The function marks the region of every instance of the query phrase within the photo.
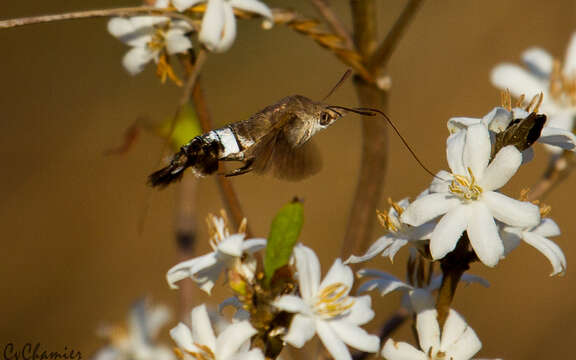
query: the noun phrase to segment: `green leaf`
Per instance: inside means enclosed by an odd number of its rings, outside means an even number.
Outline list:
[[[273,220],[271,226],[267,242],[266,252],[264,262],[264,267],[266,284],[269,284],[276,270],[288,264],[294,247],[299,237],[303,223],[303,206],[301,202],[295,199],[292,203],[285,205],[278,213]]]
[[[186,105],[182,109],[175,123],[172,124],[174,120],[172,117],[165,120],[159,127],[158,131],[161,136],[165,138],[169,137],[172,146],[177,150],[182,146],[188,143],[193,138],[201,134],[201,127],[197,118],[196,112],[192,106]],[[171,134],[169,133],[173,130]]]

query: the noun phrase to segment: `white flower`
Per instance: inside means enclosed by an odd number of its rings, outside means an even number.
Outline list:
[[[430,283],[423,287],[419,287],[415,284],[412,284],[405,282],[390,274],[376,269],[362,269],[357,272],[357,276],[364,278],[371,278],[362,284],[358,289],[358,293],[378,290],[381,296],[384,296],[394,291],[403,291],[407,296],[412,290],[421,289],[431,292],[439,289],[441,285],[443,277],[442,275],[435,276],[431,279]],[[461,282],[466,284],[477,283],[489,288],[489,284],[484,278],[470,274],[464,273],[461,278]],[[403,301],[403,305],[410,311],[409,303]]]
[[[170,331],[170,335],[183,352],[185,360],[189,359],[202,360],[226,360],[230,359],[239,360],[264,360],[264,356],[259,349],[249,350],[249,340],[257,332],[248,321],[241,321],[229,325],[216,337],[213,330],[207,310],[204,304],[194,308],[191,313],[191,329],[183,323],[180,323]]]
[[[225,219],[212,216],[208,220],[212,222],[214,232],[212,236],[211,244],[214,251],[208,254],[179,263],[170,269],[167,274],[167,280],[171,288],[175,289],[178,288],[175,283],[186,278],[190,278],[198,284],[205,293],[210,294],[215,282],[223,271],[235,261],[240,259],[244,253],[252,253],[265,247],[266,243],[266,239],[254,239],[244,240],[246,234],[240,233],[230,235],[225,223]],[[248,276],[250,271],[256,270],[248,264],[239,264],[238,268],[244,276]]]
[[[415,241],[429,239],[434,227],[434,222],[428,222],[420,226],[416,227],[402,223],[400,220],[401,215],[411,202],[406,198],[396,203],[391,202],[391,206],[387,214],[383,213],[378,214],[381,225],[387,229],[388,233],[381,237],[375,242],[371,246],[363,256],[350,256],[345,263],[357,263],[366,261],[374,257],[380,253],[384,256],[387,256],[392,262],[396,252],[410,241]]]
[[[492,83],[497,87],[503,89],[509,89],[514,96],[519,97],[524,93],[529,98],[540,93],[544,94],[544,100],[541,107],[542,111],[550,117],[548,126],[552,128],[561,129],[571,132],[574,126],[574,118],[576,114],[576,32],[572,37],[567,49],[563,67],[547,52],[540,48],[530,48],[523,53],[522,57],[527,69],[508,63],[500,64],[493,69],[491,76]],[[559,152],[559,149],[547,148],[554,152]]]
[[[164,71],[169,71],[166,56],[181,53],[185,53],[193,46],[186,34],[192,30],[191,26],[186,21],[180,20],[172,20],[168,17],[156,16],[137,16],[126,18],[120,17],[112,18],[108,23],[108,30],[112,35],[133,48],[126,53],[123,59],[123,65],[130,74],[134,75],[139,73],[143,70],[147,63],[153,60],[159,65],[159,70]],[[167,7],[168,3],[162,0],[156,1],[156,7],[161,8]]]
[[[283,295],[275,301],[275,306],[284,311],[295,313],[288,331],[284,339],[287,343],[300,348],[317,333],[325,346],[335,360],[348,360],[352,358],[346,345],[367,352],[377,352],[379,347],[379,337],[369,334],[359,327],[372,319],[374,315],[371,305],[371,300],[369,296],[355,297],[348,296],[353,284],[353,274],[350,268],[337,259],[322,282],[320,282],[320,265],[316,254],[310,249],[301,245],[294,247],[294,255],[296,263],[298,283],[301,297],[293,295]]]
[[[480,350],[482,345],[475,332],[456,311],[450,309],[447,319],[441,330],[437,318],[437,312],[434,306],[434,302],[429,293],[423,290],[414,290],[411,295],[412,304],[417,313],[416,322],[420,350],[407,343],[399,342],[389,339],[385,344],[382,350],[382,356],[389,360],[443,360],[447,359],[456,360],[469,360]]]
[[[199,39],[211,52],[226,52],[232,45],[236,36],[236,21],[233,9],[235,8],[253,13],[258,14],[266,18],[268,22],[273,23],[272,13],[269,7],[260,1],[256,0],[172,0],[173,3],[177,10],[182,11],[201,3],[207,2],[206,10],[203,18],[201,30],[199,35]]]
[[[148,307],[145,300],[140,300],[131,309],[128,321],[128,327],[118,326],[109,326],[101,328],[99,333],[108,339],[110,344],[96,353],[93,360],[175,360],[174,354],[168,347],[158,344],[154,341],[157,337],[161,328],[167,323],[170,317],[168,309],[163,306]]]
[[[504,227],[501,232],[502,238],[504,242],[505,249],[505,253],[508,253],[518,246],[522,240],[535,248],[548,258],[553,268],[551,275],[564,274],[566,267],[566,259],[560,247],[547,238],[560,235],[560,230],[557,224],[551,218],[543,218],[538,226],[527,228]]]
[[[482,124],[475,124],[450,136],[447,142],[447,158],[451,173],[442,170],[437,176],[441,181],[435,180],[431,187],[431,193],[416,200],[405,210],[401,217],[402,221],[414,226],[419,226],[441,215],[441,217],[430,238],[430,251],[433,259],[440,259],[453,250],[465,230],[476,254],[481,261],[488,266],[495,266],[504,253],[504,248],[494,218],[510,226],[523,227],[534,226],[540,222],[539,208],[532,203],[515,200],[495,191],[505,185],[518,169],[522,162],[522,154],[513,146],[507,146],[501,149],[490,163],[491,145],[488,128]]]
[[[519,107],[515,107],[509,110],[503,107],[496,107],[482,118],[454,117],[448,120],[447,126],[451,134],[475,124],[481,123],[488,127],[491,132],[499,133],[507,129],[510,124],[513,120],[522,119],[526,118],[529,114],[526,110]],[[550,146],[546,148],[554,147],[558,150],[576,150],[576,136],[570,131],[560,128],[550,126],[550,124],[546,124],[542,130],[541,134],[537,142]],[[532,147],[522,153],[528,160],[532,157]]]

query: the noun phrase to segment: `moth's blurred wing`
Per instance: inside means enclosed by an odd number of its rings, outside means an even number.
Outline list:
[[[254,146],[252,154],[254,160],[252,167],[255,172],[260,174],[269,173],[278,178],[293,181],[301,180],[310,176],[318,172],[321,168],[322,163],[319,152],[314,143],[310,140],[302,144],[295,144],[295,140],[293,135],[293,131],[289,131],[292,119],[287,120],[283,127],[277,127],[264,137]],[[294,121],[301,121],[295,118]]]

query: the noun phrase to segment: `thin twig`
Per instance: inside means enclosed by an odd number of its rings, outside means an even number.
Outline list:
[[[221,175],[216,175],[216,181],[224,203],[227,209],[228,213],[232,215],[232,219],[234,228],[238,228],[240,224],[245,217],[240,203],[236,193],[229,179]],[[192,96],[194,100],[194,105],[204,132],[208,132],[213,128],[209,111],[208,110],[201,85],[201,81],[199,78],[193,90]],[[247,227],[245,232],[247,237],[253,237],[249,227]]]
[[[125,16],[143,15],[156,16],[164,16],[183,20],[194,26],[197,24],[192,19],[182,14],[173,12],[171,9],[166,9],[143,6],[138,7],[132,7],[105,9],[90,10],[66,13],[27,17],[21,18],[11,19],[0,21],[0,29],[5,29],[35,24],[54,22],[60,21],[81,19],[102,17]]]
[[[576,165],[576,159],[574,153],[570,151],[565,151],[563,154],[552,159],[546,171],[538,183],[533,186],[527,197],[527,201],[532,201],[544,198],[544,197],[564,180],[568,177]]]
[[[316,8],[320,14],[325,20],[332,30],[335,33],[344,40],[344,42],[348,48],[352,49],[354,48],[354,44],[349,31],[342,22],[340,18],[336,15],[331,6],[327,0],[311,0],[312,3]]]
[[[397,20],[383,41],[368,61],[368,67],[373,70],[380,68],[384,68],[387,64],[392,54],[396,48],[405,31],[425,0],[410,0]]]

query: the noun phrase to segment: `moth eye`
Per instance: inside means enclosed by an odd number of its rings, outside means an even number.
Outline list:
[[[325,126],[329,125],[332,121],[333,120],[331,115],[327,112],[323,112],[321,115],[320,121],[320,125]]]

